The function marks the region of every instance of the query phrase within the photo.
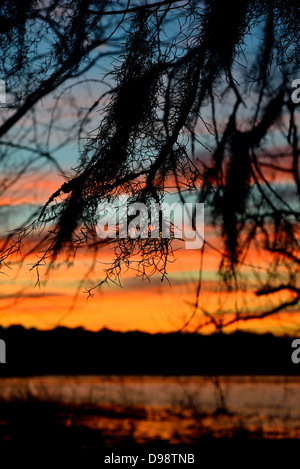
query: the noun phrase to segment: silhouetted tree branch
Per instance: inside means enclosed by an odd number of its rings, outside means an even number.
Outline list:
[[[173,240],[162,238],[123,238],[98,240],[96,230],[99,203],[112,201],[125,192],[130,204],[139,201],[150,207],[152,202],[161,203],[175,183],[181,202],[185,201],[185,192],[196,194],[198,202],[205,202],[207,222],[214,227],[222,245],[215,248],[220,253],[220,273],[228,289],[239,289],[243,270],[250,267],[247,255],[255,249],[270,256],[271,264],[260,278],[256,294],[270,296],[283,290],[290,293],[290,299],[279,300],[275,306],[253,315],[245,310],[213,315],[203,309],[199,297],[201,289],[198,283],[194,312],[202,310],[204,324],[213,323],[217,329],[235,322],[273,314],[299,302],[299,154],[297,106],[291,101],[291,84],[299,69],[299,10],[296,0],[187,1],[131,2],[49,0],[42,2],[1,1],[0,34],[3,56],[0,62],[1,74],[7,82],[12,101],[4,115],[0,128],[2,162],[9,160],[19,178],[20,167],[14,165],[11,150],[25,150],[26,155],[21,174],[37,157],[47,159],[57,169],[61,168],[49,144],[51,135],[62,131],[56,127],[54,117],[61,104],[61,96],[46,115],[46,131],[41,133],[41,100],[62,91],[62,96],[74,86],[76,78],[85,81],[85,74],[102,66],[110,72],[98,80],[97,96],[84,108],[71,100],[69,108],[78,110],[76,123],[66,126],[59,149],[78,137],[80,162],[28,223],[16,230],[4,242],[1,260],[6,263],[31,233],[44,233],[38,246],[43,252],[33,268],[37,269],[46,259],[52,265],[60,255],[72,260],[79,249],[90,247],[96,258],[104,244],[114,244],[115,260],[107,270],[104,281],[118,281],[123,268],[129,268],[135,258],[138,275],[145,276],[159,272],[164,279],[173,254]],[[31,134],[25,138],[20,124],[31,116]],[[283,183],[276,182],[284,175]],[[13,178],[8,184],[18,183]],[[9,182],[3,180],[2,188]]]

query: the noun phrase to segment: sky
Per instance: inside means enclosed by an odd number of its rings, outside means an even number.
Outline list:
[[[70,266],[62,262],[47,275],[47,266],[41,268],[41,278],[38,284],[35,270],[29,270],[37,258],[36,253],[28,257],[22,265],[18,258],[12,259],[8,267],[1,271],[0,284],[0,324],[5,327],[14,324],[20,324],[28,328],[50,329],[57,326],[82,327],[92,330],[107,328],[120,331],[139,330],[154,333],[180,330],[185,326],[186,331],[214,332],[213,326],[204,326],[209,315],[223,315],[229,318],[237,311],[254,313],[270,307],[275,299],[257,297],[253,292],[253,285],[257,280],[251,266],[258,266],[262,278],[268,270],[270,260],[254,250],[248,253],[243,270],[245,288],[236,292],[227,292],[218,273],[222,246],[220,239],[219,227],[215,227],[207,220],[205,224],[205,249],[188,250],[175,241],[176,251],[168,266],[168,277],[162,282],[158,274],[145,281],[138,277],[133,269],[122,275],[120,286],[110,283],[95,291],[95,296],[89,299],[85,290],[104,278],[104,269],[112,258],[112,252],[104,247],[94,270],[90,272],[92,257],[88,251],[81,253]],[[33,129],[32,116],[25,116],[15,127],[12,137],[34,149],[33,142],[38,142],[40,148],[54,156],[58,166],[46,158],[32,161],[28,168],[28,152],[21,148],[10,153],[14,164],[4,169],[10,177],[23,165],[27,168],[16,183],[0,194],[0,223],[2,237],[26,220],[32,212],[40,208],[65,180],[77,164],[84,139],[77,139],[81,118],[101,93],[103,98],[87,119],[82,134],[82,138],[92,132],[104,106],[108,103],[109,78],[106,73],[111,65],[112,58],[107,58],[101,68],[95,66],[79,80],[67,82],[59,92],[50,95],[37,105],[38,124]],[[225,331],[249,330],[261,333],[270,331],[276,334],[297,334],[299,323],[296,315],[300,312],[296,308],[262,320],[240,321]],[[203,122],[198,129],[202,143],[209,148],[212,138]],[[225,121],[231,105],[223,102],[216,106],[219,122]],[[284,194],[289,183],[284,174],[279,177],[274,174]],[[247,59],[251,59],[252,50],[257,46],[257,39],[252,37],[249,43]],[[282,137],[278,131],[269,148],[272,153],[272,145],[279,145]],[[201,278],[201,285],[196,312],[195,307],[199,278]],[[241,114],[239,120],[247,126],[247,119]],[[1,109],[1,118],[6,119],[6,109]],[[286,292],[281,292],[281,300],[285,298]],[[289,164],[287,159],[282,158],[282,163]],[[52,116],[49,127],[49,111]],[[200,145],[195,149],[200,152]]]
[[[103,248],[94,272],[89,272],[92,261],[90,252],[83,252],[78,255],[72,265],[68,266],[63,263],[47,275],[47,265],[40,268],[40,283],[36,285],[37,277],[36,271],[29,270],[37,258],[36,254],[29,256],[21,266],[18,258],[2,271],[0,302],[0,321],[2,326],[6,327],[13,324],[20,324],[27,328],[51,329],[58,326],[81,327],[95,331],[104,328],[121,331],[138,330],[152,333],[179,331],[185,326],[184,330],[211,333],[215,330],[212,326],[200,327],[205,321],[207,314],[221,314],[229,318],[238,309],[243,312],[256,312],[266,308],[266,300],[255,295],[252,290],[254,279],[251,265],[260,265],[261,269],[268,269],[268,259],[262,261],[257,253],[253,252],[248,256],[249,267],[245,267],[244,274],[247,286],[244,291],[228,292],[217,273],[221,256],[213,249],[206,245],[202,258],[200,249],[194,250],[185,249],[181,242],[175,241],[175,253],[167,268],[168,276],[162,281],[159,275],[151,276],[148,281],[137,277],[134,270],[130,270],[122,275],[120,285],[110,283],[95,290],[93,297],[88,297],[86,289],[96,284],[104,278],[104,269],[114,257],[111,249]],[[298,326],[297,309],[264,319],[237,323],[224,331],[229,332],[240,330],[249,330],[261,333],[270,331],[276,334],[294,333]],[[212,246],[221,248],[213,227],[205,226],[205,238]],[[197,313],[194,307],[202,260],[201,285]],[[268,299],[267,307],[271,306]]]
[[[159,275],[150,277],[149,281],[137,277],[134,269],[122,275],[120,285],[111,283],[95,290],[93,297],[88,298],[86,290],[105,278],[104,270],[113,258],[112,250],[104,247],[94,270],[89,272],[92,261],[91,254],[87,251],[77,256],[73,264],[68,266],[63,263],[48,275],[46,266],[40,268],[40,283],[36,285],[37,275],[35,270],[29,270],[37,258],[37,254],[31,255],[20,265],[20,258],[12,259],[9,268],[3,268],[0,280],[0,324],[5,327],[15,324],[20,324],[27,328],[51,329],[58,326],[75,327],[83,327],[90,330],[99,330],[105,327],[114,330],[139,330],[152,333],[178,331],[184,327],[184,331],[198,331],[204,333],[212,333],[216,330],[211,326],[203,326],[209,314],[222,314],[229,319],[236,310],[253,313],[271,307],[275,299],[257,297],[253,292],[253,286],[256,280],[251,266],[258,266],[262,274],[268,270],[270,260],[252,249],[248,254],[243,271],[246,282],[245,291],[228,292],[218,274],[221,246],[219,228],[213,226],[205,219],[204,231],[206,243],[203,255],[201,250],[185,249],[183,243],[176,241],[174,245],[175,252],[167,268],[168,276],[162,283]],[[26,175],[2,197],[1,218],[1,228],[3,236],[18,224],[27,219],[30,213],[43,205],[65,179],[49,163],[43,168],[39,167]],[[241,321],[229,327],[224,331],[247,330],[259,333],[270,332],[277,334],[297,334],[299,324],[297,308],[261,320]],[[72,158],[72,151],[65,148],[59,161],[68,169]],[[194,308],[202,260],[201,279],[201,288],[196,313]],[[280,178],[276,174],[278,184],[285,188],[288,184],[285,174]],[[286,298],[282,292],[275,300]]]

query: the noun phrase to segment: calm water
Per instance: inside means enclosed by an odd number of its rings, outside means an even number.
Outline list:
[[[212,433],[216,436],[229,435],[237,431],[252,432],[253,434],[276,438],[287,437],[300,438],[300,378],[296,377],[249,376],[241,377],[220,377],[218,382],[214,378],[194,376],[190,377],[134,376],[81,376],[71,377],[50,376],[30,378],[6,378],[0,380],[0,396],[20,395],[27,388],[32,393],[44,398],[54,399],[65,403],[88,404],[104,409],[127,409],[127,417],[120,413],[109,417],[90,414],[85,424],[107,432],[134,432],[135,439],[143,442],[152,438],[167,439],[174,442],[181,441],[189,441],[204,433]],[[222,405],[226,412],[216,412]],[[133,411],[128,415],[128,409]]]

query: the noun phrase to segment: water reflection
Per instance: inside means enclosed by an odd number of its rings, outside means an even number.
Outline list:
[[[134,441],[140,443],[156,440],[165,440],[171,443],[193,443],[204,436],[223,437],[233,437],[237,436],[275,438],[300,438],[300,377],[256,376],[203,377],[195,376],[188,377],[134,376],[78,376],[74,377],[56,376],[27,378],[5,378],[0,381],[0,394],[3,401],[11,402],[22,401],[25,407],[27,401],[55,403],[59,415],[66,427],[80,425],[100,432],[106,441],[113,441],[119,438],[130,438]]]

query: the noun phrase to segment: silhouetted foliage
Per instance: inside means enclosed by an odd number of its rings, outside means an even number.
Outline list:
[[[27,150],[28,156],[12,173],[26,171],[34,158],[46,158],[57,165],[50,143],[50,134],[55,131],[55,111],[62,106],[59,95],[46,120],[45,134],[39,131],[40,110],[35,107],[41,99],[63,88],[69,80],[80,77],[97,65],[108,68],[109,90],[105,93],[99,84],[99,96],[82,109],[75,100],[70,108],[78,109],[78,121],[66,127],[60,147],[78,137],[80,158],[78,165],[43,207],[33,214],[30,221],[12,234],[3,247],[2,262],[18,251],[27,235],[39,233],[40,240],[33,250],[43,252],[34,267],[38,268],[48,258],[52,264],[60,255],[72,261],[79,248],[91,247],[96,262],[101,246],[110,243],[115,247],[115,260],[106,271],[105,281],[118,281],[121,272],[136,258],[138,275],[145,276],[159,272],[164,278],[173,250],[172,239],[124,238],[99,240],[95,230],[100,202],[112,201],[125,192],[130,203],[143,202],[149,207],[152,202],[162,203],[167,193],[176,188],[183,203],[186,193],[197,193],[197,201],[206,203],[206,223],[212,224],[224,246],[213,246],[207,240],[202,250],[215,249],[220,254],[220,273],[229,289],[240,289],[244,284],[243,269],[252,267],[247,254],[257,249],[260,256],[269,255],[270,265],[260,276],[258,269],[255,287],[257,295],[289,294],[283,299],[275,300],[270,307],[249,316],[246,311],[233,311],[231,315],[213,317],[205,312],[200,326],[212,322],[217,329],[237,321],[268,315],[297,304],[300,298],[299,275],[299,158],[297,106],[291,99],[291,84],[299,69],[299,10],[297,1],[263,0],[162,1],[138,4],[131,2],[49,0],[44,2],[1,2],[0,35],[2,54],[0,69],[9,86],[8,91],[13,97],[11,108],[6,111],[0,128],[2,161],[5,166],[12,150]],[[26,138],[19,120],[31,117],[32,126]],[[200,309],[198,299],[193,307]],[[2,187],[12,183],[10,178]]]

